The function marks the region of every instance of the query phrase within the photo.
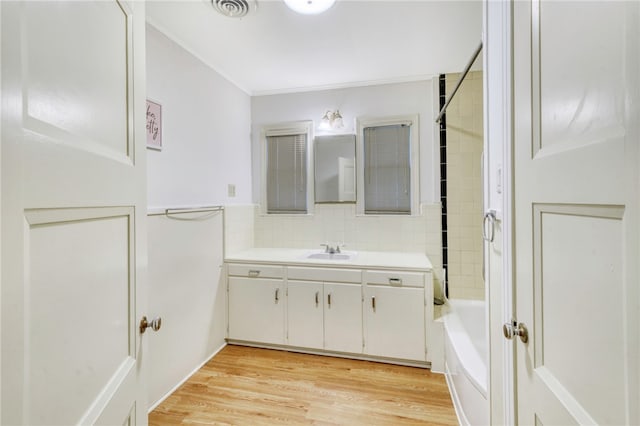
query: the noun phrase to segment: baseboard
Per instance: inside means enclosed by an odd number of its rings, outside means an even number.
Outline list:
[[[380,357],[360,354],[335,352],[317,349],[311,349],[285,345],[276,345],[250,342],[241,340],[227,339],[229,345],[246,346],[267,349],[279,350],[291,352],[334,357],[360,360],[405,366],[431,369],[431,363],[426,361],[419,361]]]
[[[225,347],[227,346],[227,342],[223,342],[221,346],[218,348],[208,357],[200,364],[195,368],[182,380],[171,389],[163,396],[159,400],[152,404],[148,410],[148,413],[150,413],[169,397],[173,393],[189,379],[199,370],[214,357]]]

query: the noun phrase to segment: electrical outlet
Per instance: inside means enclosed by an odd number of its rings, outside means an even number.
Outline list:
[[[228,196],[231,197],[235,197],[236,195],[236,188],[235,184],[228,184]]]

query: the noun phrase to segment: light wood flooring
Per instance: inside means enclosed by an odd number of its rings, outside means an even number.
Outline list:
[[[228,345],[149,415],[149,425],[278,425],[282,424],[297,425],[458,425],[444,376],[424,369],[345,359]]]

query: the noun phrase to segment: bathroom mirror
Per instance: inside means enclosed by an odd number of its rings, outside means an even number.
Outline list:
[[[315,172],[315,203],[354,203],[356,199],[355,149],[355,135],[329,135],[315,137],[314,142]]]

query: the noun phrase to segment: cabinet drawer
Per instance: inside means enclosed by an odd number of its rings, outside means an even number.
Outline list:
[[[400,287],[424,287],[424,273],[391,271],[381,271],[369,270],[364,272],[365,276],[365,283],[369,284],[388,285]]]
[[[284,266],[268,265],[233,264],[228,264],[228,275],[233,276],[260,278],[284,278]]]
[[[353,269],[314,268],[306,267],[287,267],[288,279],[314,281],[339,282],[361,283],[362,279],[362,271]]]

